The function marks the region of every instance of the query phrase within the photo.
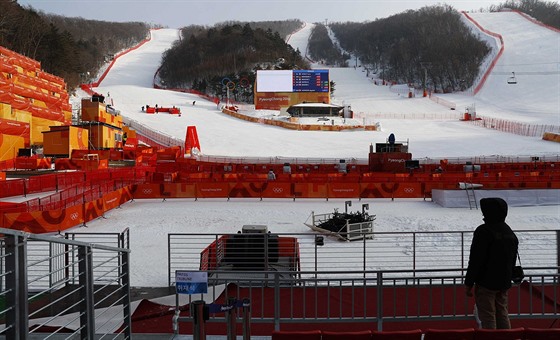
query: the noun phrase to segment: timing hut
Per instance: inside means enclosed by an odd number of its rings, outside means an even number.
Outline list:
[[[320,103],[301,103],[294,105],[290,106],[287,110],[291,117],[319,117],[336,116],[340,116],[344,107],[342,106],[332,104]]]

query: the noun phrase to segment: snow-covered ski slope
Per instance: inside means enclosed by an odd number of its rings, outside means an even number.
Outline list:
[[[109,93],[116,107],[125,116],[173,137],[184,139],[187,126],[193,125],[197,127],[202,153],[206,155],[244,157],[366,158],[370,143],[385,142],[389,133],[394,132],[398,140],[409,140],[413,158],[444,158],[501,155],[556,155],[560,153],[560,146],[556,143],[480,128],[459,120],[465,107],[475,105],[478,116],[495,117],[538,124],[560,125],[559,84],[560,34],[531,22],[516,13],[470,13],[486,29],[503,36],[505,46],[504,53],[479,94],[475,96],[470,93],[442,95],[444,99],[457,103],[457,110],[453,111],[426,98],[409,98],[390,91],[389,86],[376,85],[361,68],[330,68],[330,77],[336,84],[332,102],[349,104],[358,116],[368,120],[375,114],[382,114],[382,118],[374,119],[381,124],[381,131],[356,131],[334,132],[295,131],[238,120],[221,113],[217,106],[194,95],[155,89],[151,86],[162,55],[178,37],[178,30],[166,29],[152,31],[151,41],[119,58],[97,90],[105,94]],[[181,117],[165,114],[151,115],[141,112],[141,107],[147,105],[178,106],[183,113]],[[307,23],[304,28],[292,35],[288,42],[303,53],[307,50],[307,40],[313,25]],[[508,65],[516,65],[518,84],[507,85]],[[249,105],[241,108],[248,115],[261,115]],[[323,65],[313,64],[314,68],[328,68]]]
[[[476,104],[477,108],[485,108],[482,114],[507,119],[538,124],[549,124],[560,125],[560,32],[534,23],[525,16],[517,12],[501,12],[497,13],[469,13],[468,15],[486,30],[503,36],[504,50],[484,85],[474,99]],[[469,103],[469,96],[448,95],[451,99],[457,101],[459,107],[466,107]],[[509,84],[507,80],[515,74],[516,84]]]

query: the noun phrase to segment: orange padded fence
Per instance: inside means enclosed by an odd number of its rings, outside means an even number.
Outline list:
[[[545,140],[560,143],[560,134],[546,132],[543,136],[543,140]]]
[[[94,199],[93,196],[84,195],[83,197],[86,202],[61,209],[49,209],[44,211],[20,212],[6,213],[2,214],[2,227],[34,233],[42,233],[62,231],[85,223],[94,219],[101,217],[107,211],[118,207],[133,198],[128,188],[122,188],[104,195],[99,198]],[[30,208],[24,203],[26,209]]]

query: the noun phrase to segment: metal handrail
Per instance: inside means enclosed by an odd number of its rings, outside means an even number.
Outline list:
[[[301,264],[301,271],[323,272],[327,270],[346,272],[353,270],[408,270],[419,271],[427,269],[436,270],[443,268],[467,268],[470,245],[472,241],[473,231],[434,231],[412,232],[374,232],[365,234],[361,240],[349,242],[340,241],[337,237],[324,236],[325,241],[323,245],[315,241],[317,236],[322,234],[313,232],[305,233],[279,233],[271,234],[280,237],[296,237],[298,244],[298,252],[294,260]],[[168,282],[170,287],[175,284],[175,270],[198,270],[202,268],[217,269],[210,266],[203,266],[201,262],[207,260],[202,256],[207,254],[209,246],[224,236],[229,237],[237,234],[172,233],[168,235]],[[538,266],[555,267],[560,265],[560,230],[515,230],[520,241],[519,252],[525,267],[534,267]],[[268,258],[271,254],[265,254],[256,246],[247,253],[248,259],[242,259],[250,266],[254,258]],[[221,243],[216,246],[217,255],[212,257],[218,265],[224,256],[224,248]],[[551,246],[543,247],[543,243]]]
[[[209,293],[189,295],[180,304],[186,304],[196,300],[204,300],[208,303],[219,303],[230,298],[250,298],[252,307],[251,323],[264,323],[273,324],[276,330],[280,330],[282,324],[306,323],[369,323],[376,324],[379,331],[383,330],[384,323],[396,322],[474,320],[474,299],[467,297],[464,292],[462,268],[444,268],[437,270],[430,269],[414,271],[409,270],[353,271],[342,273],[334,271],[316,272],[303,272],[301,278],[290,276],[288,272],[271,271],[254,276],[260,272],[240,272],[233,276],[226,271],[209,271]],[[548,299],[553,298],[560,287],[559,267],[534,267],[530,270],[541,274],[528,275],[520,286],[514,286],[510,291],[509,311],[511,319],[557,319],[560,315],[560,308],[554,303],[544,303]],[[220,314],[210,315],[208,322],[215,323],[227,323],[226,318]],[[187,312],[180,312],[178,304],[178,312],[183,322],[193,321]],[[274,301],[274,306],[270,307],[269,301]]]
[[[93,338],[95,334],[112,334],[119,333],[130,339],[131,329],[130,286],[129,280],[130,274],[130,249],[66,239],[62,237],[28,233],[8,229],[0,228],[2,250],[0,260],[0,295],[6,299],[0,311],[0,336],[4,335],[10,339],[26,339],[30,333],[40,333],[45,331],[51,334],[70,331],[70,337]],[[111,315],[111,321],[96,319],[95,311],[100,308],[106,308],[97,317],[102,314]]]

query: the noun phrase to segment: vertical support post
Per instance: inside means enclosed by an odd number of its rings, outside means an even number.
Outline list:
[[[557,241],[556,245],[557,259],[557,266],[559,266],[560,264],[560,231],[556,231],[556,235]],[[559,271],[560,273],[560,268]]]
[[[11,310],[6,313],[6,339],[22,339],[24,340],[28,338],[28,308],[27,297],[28,293],[27,286],[27,273],[26,269],[27,265],[27,257],[26,240],[23,236],[11,235],[5,235],[6,249],[6,300],[6,307],[11,306]]]
[[[363,240],[363,274],[364,280],[366,277],[366,269],[367,265],[366,254],[366,245],[367,247],[366,240],[366,233],[362,227],[364,224],[365,223],[361,223],[361,228],[360,228]],[[364,283],[365,285],[365,280]]]
[[[279,274],[278,272],[274,272],[274,330],[279,331],[280,329],[280,319],[279,321],[280,315],[280,285]]]
[[[121,277],[121,288],[123,299],[123,307],[124,321],[123,319],[124,327],[124,334],[126,339],[132,339],[132,333],[131,312],[130,303],[131,300],[130,295],[130,253],[125,251],[121,252],[120,260],[122,264],[120,269]]]
[[[264,247],[265,253],[264,264],[265,272],[268,273],[269,269],[269,250],[270,252],[269,246],[269,242],[270,240],[269,235],[271,235],[267,233],[265,234],[264,235]],[[265,278],[268,278],[268,274],[265,274]]]
[[[171,287],[172,285],[172,281],[171,276],[172,274],[171,269],[172,265],[171,258],[171,242],[172,234],[168,234],[167,241],[167,251],[168,275],[168,287]]]
[[[383,274],[380,270],[377,273],[377,330],[382,332],[383,328]]]
[[[95,334],[95,320],[94,297],[94,292],[92,260],[92,250],[90,246],[79,246],[78,250],[79,274],[78,272],[79,284],[81,288],[79,293],[81,302],[80,305],[80,316],[81,338],[84,339],[93,339]]]
[[[205,301],[201,300],[198,300],[191,302],[190,310],[191,310],[193,321],[193,340],[206,340],[205,319],[205,311],[206,307]]]
[[[413,277],[417,276],[416,275],[416,234],[417,233],[413,232]]]
[[[227,302],[227,304],[228,308],[226,312],[227,332],[227,340],[236,340],[237,336],[236,335],[237,308],[236,307],[236,298],[234,297],[228,297]]]
[[[244,297],[242,305],[243,328],[243,340],[250,340],[251,336],[251,304],[249,299]]]

